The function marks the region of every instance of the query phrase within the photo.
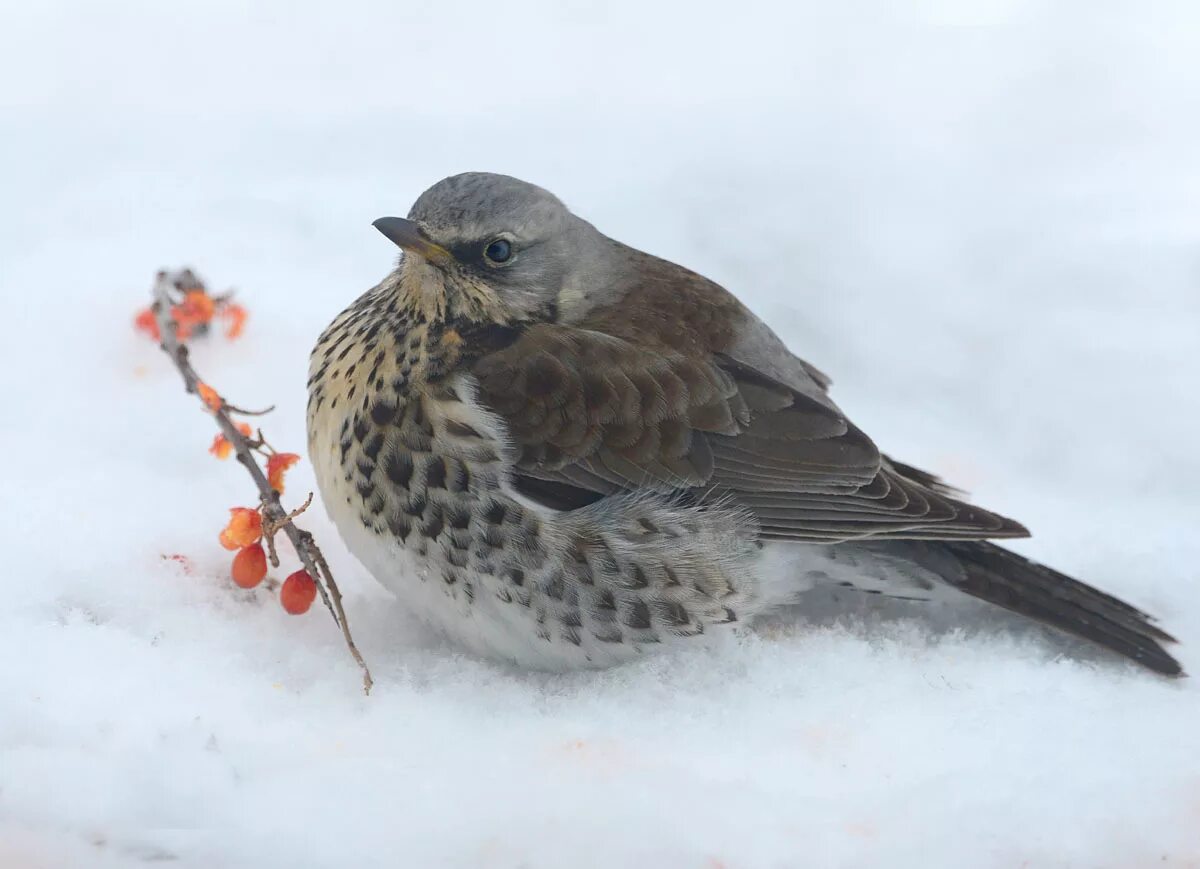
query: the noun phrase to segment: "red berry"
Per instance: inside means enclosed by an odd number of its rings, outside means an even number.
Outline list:
[[[317,585],[306,570],[299,570],[288,576],[282,585],[280,592],[280,601],[283,607],[289,614],[299,615],[308,611],[317,595]]]
[[[231,575],[234,582],[242,588],[252,588],[258,585],[267,574],[267,563],[265,553],[261,544],[256,543],[240,550],[234,558],[231,569]]]

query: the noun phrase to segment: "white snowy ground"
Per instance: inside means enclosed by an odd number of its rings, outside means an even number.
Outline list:
[[[841,620],[823,614],[783,632],[601,674],[531,677],[465,658],[424,635],[346,553],[319,509],[306,516],[341,578],[352,623],[379,683],[368,699],[324,611],[291,619],[265,594],[235,593],[215,538],[228,506],[251,499],[244,471],[204,453],[213,431],[162,356],[129,326],[157,267],[192,264],[218,288],[235,285],[254,315],[243,342],[197,347],[200,372],[243,405],[279,404],[265,426],[280,447],[302,450],[306,352],[325,322],[389,268],[395,251],[368,226],[447,174],[474,168],[508,172],[546,185],[612,235],[695,267],[739,293],[802,354],[835,376],[837,400],[890,452],[968,487],[981,502],[1025,520],[1038,536],[1016,546],[1159,614],[1192,670],[1200,669],[1200,211],[1200,17],[1191,5],[917,2],[902,13],[887,5],[694,3],[670,7],[581,3],[122,3],[7,2],[0,10],[0,282],[5,328],[1,347],[0,866],[175,866],[728,867],[1180,867],[1200,864],[1200,693],[979,612],[871,611],[855,603]],[[290,476],[292,501],[313,485],[307,463]],[[160,557],[178,551],[199,568],[188,577]]]

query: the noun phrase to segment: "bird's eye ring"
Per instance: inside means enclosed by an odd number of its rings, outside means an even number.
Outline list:
[[[484,256],[489,262],[500,264],[507,262],[512,256],[512,245],[507,239],[499,238],[490,242],[484,250]]]

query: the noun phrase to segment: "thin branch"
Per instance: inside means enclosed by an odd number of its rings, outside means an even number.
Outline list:
[[[369,694],[374,680],[352,637],[342,604],[342,597],[325,558],[310,533],[297,527],[292,520],[307,507],[308,501],[300,510],[290,513],[283,508],[278,493],[270,484],[264,472],[254,457],[252,442],[242,435],[228,413],[235,408],[222,400],[222,406],[212,414],[225,438],[232,446],[240,463],[244,466],[259,490],[264,518],[273,535],[281,529],[291,542],[303,566],[315,580],[321,597],[343,635],[349,651],[363,672],[364,693]],[[188,346],[177,339],[174,320],[171,315],[171,291],[178,284],[199,286],[199,282],[189,270],[173,276],[164,270],[157,274],[153,293],[155,301],[152,306],[160,334],[160,346],[171,359],[182,377],[187,392],[197,394],[202,380],[190,363]]]
[[[225,402],[222,407],[229,412],[236,413],[246,416],[261,416],[269,414],[276,408],[273,404],[264,409],[260,410],[249,410],[241,408]]]

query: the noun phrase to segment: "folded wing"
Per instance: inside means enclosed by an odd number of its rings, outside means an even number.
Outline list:
[[[665,348],[649,349],[603,332],[555,324],[531,326],[514,344],[481,358],[473,368],[482,402],[505,419],[519,453],[516,482],[526,493],[560,509],[578,506],[613,493],[649,489],[701,501],[731,500],[754,513],[764,538],[819,542],[882,538],[973,539],[1027,536],[1020,524],[964,502],[933,476],[890,460],[834,406],[799,392],[745,363],[721,354],[688,355]]]

